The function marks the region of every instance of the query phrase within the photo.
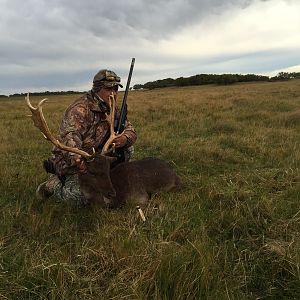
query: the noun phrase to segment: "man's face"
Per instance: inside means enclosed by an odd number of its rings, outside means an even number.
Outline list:
[[[100,98],[104,100],[108,105],[109,103],[109,97],[112,93],[115,99],[117,99],[118,88],[117,84],[116,86],[110,87],[105,87],[107,86],[102,87],[98,93],[97,93]]]

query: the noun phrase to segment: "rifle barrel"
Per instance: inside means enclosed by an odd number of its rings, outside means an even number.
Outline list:
[[[123,98],[120,114],[120,116],[117,128],[116,133],[119,134],[121,130],[121,127],[125,125],[125,120],[124,118],[127,112],[127,106],[126,102],[130,85],[130,83],[133,71],[135,60],[135,58],[132,58],[131,64],[128,77],[126,86]]]

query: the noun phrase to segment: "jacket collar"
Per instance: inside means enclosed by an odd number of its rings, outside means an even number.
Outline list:
[[[90,110],[97,112],[105,113],[109,113],[109,109],[105,103],[105,102],[100,99],[93,91],[89,91],[87,94],[87,98],[89,101],[88,100]]]

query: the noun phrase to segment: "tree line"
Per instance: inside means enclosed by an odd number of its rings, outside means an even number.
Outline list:
[[[30,92],[30,95],[37,96],[57,95],[63,95],[76,94],[80,94],[84,92],[76,91],[45,91],[43,92]],[[15,93],[8,96],[6,95],[0,95],[0,98],[16,97],[20,97],[24,96],[24,97],[28,94],[26,93]]]
[[[186,86],[203,85],[210,84],[227,85],[242,82],[269,81],[275,81],[295,79],[300,79],[300,72],[279,72],[276,76],[272,77],[260,75],[250,74],[243,75],[239,74],[223,74],[219,75],[215,74],[200,74],[188,77],[180,77],[175,79],[169,78],[148,82],[144,84],[135,84],[133,87],[134,90],[143,89],[151,89],[167,87],[179,87]],[[56,95],[60,95],[79,94],[84,92],[74,91],[47,91],[43,92],[33,92],[29,94],[39,96]],[[26,93],[16,93],[9,96],[4,95],[0,95],[0,98],[4,98],[22,96],[26,97]]]
[[[272,77],[260,75],[250,74],[243,75],[239,74],[223,74],[219,75],[215,74],[201,74],[188,77],[180,77],[175,79],[169,78],[148,82],[144,84],[137,84],[133,86],[133,89],[150,89],[168,87],[177,87],[198,85],[215,84],[222,85],[226,85],[241,82],[268,81],[288,80],[295,78],[300,78],[300,72],[295,72],[291,73],[287,72],[279,72],[276,76]]]

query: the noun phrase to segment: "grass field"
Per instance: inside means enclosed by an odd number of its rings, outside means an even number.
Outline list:
[[[76,209],[53,200],[46,202],[38,200],[35,195],[36,186],[48,177],[42,168],[42,161],[47,158],[52,147],[41,135],[27,116],[29,112],[23,99],[0,100],[0,153],[1,157],[0,180],[0,299],[256,299],[299,299],[300,291],[300,150],[300,80],[277,83],[241,84],[229,86],[209,86],[133,91],[129,93],[129,118],[139,133],[135,148],[135,160],[150,155],[170,161],[185,183],[185,189],[179,193],[157,194],[145,212],[147,221],[143,223],[134,207],[128,206],[120,210],[104,210],[98,207]],[[44,113],[53,132],[57,131],[63,111],[77,96],[52,96],[44,106]],[[152,208],[157,202],[161,208],[160,212]],[[34,104],[42,98],[31,97]]]

